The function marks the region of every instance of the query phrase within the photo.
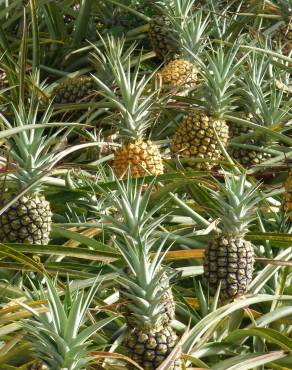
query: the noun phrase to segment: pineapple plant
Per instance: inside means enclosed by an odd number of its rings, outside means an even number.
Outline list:
[[[57,136],[61,134],[62,128],[57,130],[50,135],[49,129],[50,107],[39,119],[38,106],[32,98],[29,108],[26,108],[21,101],[18,108],[12,105],[12,109],[14,122],[13,125],[3,114],[1,117],[4,127],[8,129],[18,128],[21,130],[10,136],[4,134],[5,148],[5,154],[14,170],[8,173],[2,173],[3,182],[5,191],[2,195],[2,200],[5,204],[1,211],[0,220],[0,238],[1,242],[16,243],[48,244],[50,234],[52,219],[52,214],[50,204],[46,199],[43,193],[43,178],[64,155],[59,149],[59,144],[55,144],[59,140],[65,139],[71,129],[72,128],[68,128],[57,141]],[[50,126],[64,126],[65,124],[53,124]],[[66,127],[71,125],[66,123]]]
[[[27,294],[29,299],[47,300],[48,313],[39,313],[29,306],[21,303],[20,304],[31,313],[32,318],[22,320],[22,327],[27,330],[26,339],[31,345],[37,362],[30,369],[58,369],[79,370],[84,369],[92,359],[90,355],[91,345],[90,338],[115,318],[114,316],[99,320],[84,328],[83,327],[86,322],[86,315],[99,286],[95,281],[87,293],[82,290],[72,290],[69,284],[65,287],[65,291],[64,300],[60,296],[58,290],[55,285],[49,278],[45,278],[46,282],[46,291],[43,287]]]
[[[245,173],[238,176],[231,174],[231,175],[224,173],[225,185],[216,180],[219,191],[209,190],[212,197],[215,201],[212,208],[215,217],[220,219],[221,229],[221,233],[210,241],[205,253],[203,263],[204,269],[203,280],[208,287],[211,295],[215,295],[220,286],[220,299],[223,301],[231,300],[246,293],[252,278],[253,271],[254,257],[253,248],[250,242],[243,238],[248,231],[248,225],[254,220],[255,216],[256,206],[260,199],[258,193],[258,185],[254,185],[248,186]]]
[[[226,148],[229,139],[228,126],[225,119],[223,117],[226,112],[235,108],[235,102],[236,98],[233,94],[233,89],[235,81],[237,77],[236,73],[245,58],[236,59],[238,49],[234,47],[227,51],[221,46],[216,50],[211,47],[211,51],[203,54],[208,63],[207,66],[197,58],[196,59],[200,67],[200,72],[204,81],[201,87],[201,91],[203,98],[201,101],[202,110],[197,110],[192,113],[187,114],[177,128],[172,139],[170,147],[172,153],[187,160],[192,159],[191,165],[198,169],[205,169],[210,170],[221,157],[221,148],[219,142]],[[195,164],[193,160],[196,160]]]
[[[283,207],[284,211],[287,212],[288,215],[291,222],[292,222],[292,172],[291,168],[288,172],[288,176],[284,184],[284,188]]]
[[[160,209],[161,205],[157,205],[147,212],[147,208],[154,183],[151,183],[145,192],[143,184],[139,185],[134,179],[128,177],[126,184],[116,181],[117,191],[111,192],[101,189],[102,194],[117,213],[118,217],[102,214],[101,218],[104,223],[104,227],[115,235],[115,245],[123,257],[125,266],[118,270],[118,276],[121,305],[121,310],[125,317],[127,329],[123,342],[127,355],[145,370],[153,370],[159,367],[172,351],[176,345],[178,337],[169,324],[175,315],[173,297],[171,292],[170,279],[176,274],[163,266],[163,254],[162,250],[164,243],[155,238],[155,231],[165,217],[152,218],[153,214]],[[167,369],[176,370],[182,369],[179,358],[173,360]],[[125,301],[126,306],[124,308],[122,302]],[[134,369],[133,365],[128,369]],[[157,243],[157,248],[153,249]]]
[[[279,90],[276,81],[281,81],[281,77],[276,71],[272,71],[269,58],[263,57],[259,57],[255,54],[249,57],[247,65],[242,69],[241,73],[239,94],[241,95],[241,104],[247,117],[247,121],[266,128],[277,129],[285,129],[285,125],[289,120],[289,101],[285,101],[284,89]],[[271,158],[271,154],[266,150],[277,143],[272,137],[243,124],[230,122],[230,130],[233,134],[235,144],[241,134],[247,134],[243,143],[252,145],[254,149],[250,148],[246,149],[243,145],[231,147],[230,153],[238,162],[247,167],[260,164],[267,159]],[[272,79],[270,75],[272,72]]]
[[[161,154],[158,148],[152,141],[145,138],[145,133],[147,129],[152,123],[152,112],[151,110],[157,91],[146,93],[148,86],[154,75],[140,77],[140,61],[138,61],[133,71],[131,69],[131,52],[127,58],[127,63],[122,64],[119,56],[116,51],[116,45],[117,41],[112,37],[108,37],[108,43],[104,43],[106,57],[108,65],[112,72],[118,91],[113,91],[110,86],[106,84],[96,76],[94,77],[109,105],[116,108],[117,112],[115,125],[118,126],[120,136],[123,138],[123,143],[114,153],[113,165],[114,171],[117,177],[124,177],[129,169],[133,176],[143,176],[146,174],[155,175],[159,175],[163,173],[163,163]]]
[[[161,80],[162,87],[173,89],[182,89],[183,91],[187,91],[195,86],[197,82],[197,75],[198,71],[195,63],[194,62],[193,54],[198,54],[201,50],[202,45],[207,38],[202,36],[206,30],[208,22],[208,17],[203,20],[202,9],[193,14],[192,9],[194,4],[194,0],[190,0],[186,1],[182,0],[176,0],[173,6],[166,6],[162,10],[168,19],[174,34],[172,43],[174,44],[179,51],[176,58],[172,58],[158,73],[158,75]]]

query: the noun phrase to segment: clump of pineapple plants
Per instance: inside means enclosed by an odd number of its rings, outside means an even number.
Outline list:
[[[127,0],[44,2],[31,1],[1,4],[2,30],[0,40],[1,99],[0,166],[1,195],[0,214],[0,370],[25,370],[162,369],[177,370],[197,368],[230,369],[239,365],[244,369],[291,369],[291,257],[292,206],[291,72],[291,7],[288,1],[228,1],[167,0],[159,1]]]

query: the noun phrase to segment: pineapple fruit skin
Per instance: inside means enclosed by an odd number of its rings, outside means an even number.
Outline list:
[[[251,243],[239,237],[219,236],[209,243],[208,247],[205,253],[203,264],[204,268],[203,278],[205,282],[209,287],[211,295],[215,294],[221,281],[220,297],[223,301],[233,299],[238,296],[245,294],[248,290],[249,283],[251,283],[254,261],[253,249]]]
[[[94,93],[96,89],[96,85],[92,77],[86,76],[81,76],[75,78],[66,80],[62,82],[54,89],[52,94],[54,97],[54,102],[57,104],[68,104],[78,102],[85,102],[92,101]]]
[[[177,53],[173,45],[173,35],[171,31],[170,25],[170,21],[168,20],[166,16],[159,15],[152,18],[149,24],[149,34],[150,42],[154,51],[155,51],[156,55],[159,59],[163,60],[167,58],[171,59]]]
[[[158,175],[163,174],[163,163],[161,154],[157,146],[150,141],[145,141],[141,139],[137,139],[123,145],[115,152],[113,164],[114,171],[117,177],[120,178],[127,174],[127,172],[130,168],[132,176],[136,177],[148,175],[150,174],[155,176]]]
[[[271,154],[259,151],[241,148],[234,147],[230,147],[229,152],[232,157],[242,165],[248,167],[260,164],[266,160],[271,159]],[[230,138],[236,137],[245,134],[253,132],[251,129],[238,124],[233,123],[229,125],[229,132]],[[254,139],[250,139],[247,143],[248,144],[260,146],[260,143],[257,143]],[[249,119],[250,117],[246,118]]]
[[[171,88],[180,87],[187,89],[194,87],[196,85],[197,77],[197,69],[194,64],[186,60],[182,59],[174,59],[162,68],[159,74],[162,80],[163,87],[168,86]]]
[[[127,350],[128,356],[140,365],[145,370],[153,370],[159,367],[159,366],[169,355],[176,345],[178,338],[174,331],[170,328],[164,327],[163,326],[158,329],[149,330],[136,328],[129,331],[123,343]],[[181,370],[180,360],[176,360],[167,368],[170,370]],[[130,365],[128,369],[133,370],[136,368]]]
[[[284,184],[284,190],[283,207],[285,212],[290,213],[291,213],[289,217],[289,218],[292,223],[292,170],[290,170],[289,173],[288,177]]]
[[[39,244],[44,245],[49,243],[49,237],[51,229],[52,215],[49,202],[41,195],[31,195],[29,196],[23,196],[17,201],[7,210],[0,216],[0,240],[4,242],[13,243],[22,243]]]
[[[212,117],[203,112],[196,112],[185,117],[177,129],[172,140],[170,148],[172,153],[180,155],[184,158],[205,159],[215,161],[219,160],[221,156],[221,152],[214,130],[215,129],[223,145],[226,146],[229,138],[229,128],[225,121],[225,120]],[[206,161],[192,164],[193,167],[199,169],[203,169],[210,170],[214,165],[214,163]]]

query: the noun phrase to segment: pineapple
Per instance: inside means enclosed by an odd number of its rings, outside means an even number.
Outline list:
[[[285,181],[284,188],[284,192],[283,205],[284,211],[288,213],[291,223],[292,221],[292,170],[290,169],[289,171],[287,180]]]
[[[125,184],[116,180],[117,190],[114,194],[105,190],[101,190],[109,205],[114,207],[118,213],[119,217],[102,214],[101,217],[105,228],[116,236],[115,245],[124,258],[125,267],[119,270],[120,295],[123,315],[126,315],[127,329],[123,342],[128,357],[135,361],[145,370],[153,370],[159,367],[172,351],[176,345],[178,340],[177,336],[170,325],[170,321],[174,319],[174,304],[170,284],[170,280],[175,273],[162,266],[163,259],[161,255],[164,242],[156,240],[155,231],[165,216],[155,220],[150,216],[161,207],[157,206],[147,212],[147,207],[154,183],[150,184],[145,193],[142,185],[138,186],[135,180],[129,177]],[[173,360],[167,369],[176,370],[182,369],[179,358]],[[153,250],[157,241],[158,247]],[[122,303],[127,304],[124,309]],[[136,368],[130,365],[129,369]]]
[[[96,86],[95,82],[93,78],[88,76],[81,76],[70,79],[65,80],[58,85],[52,92],[52,97],[54,98],[54,102],[58,104],[69,104],[73,103],[93,101],[97,98],[96,90]]]
[[[242,174],[239,176],[225,174],[225,185],[216,180],[219,188],[219,192],[210,189],[210,191],[215,201],[213,208],[214,216],[220,218],[221,224],[221,234],[210,241],[205,253],[203,264],[204,268],[203,279],[205,283],[208,287],[211,295],[214,295],[220,285],[220,297],[222,301],[226,301],[231,300],[246,293],[252,278],[254,259],[252,246],[250,242],[245,240],[243,236],[247,233],[249,224],[254,218],[256,205],[259,201],[259,197],[257,193],[258,185],[247,186],[246,175]]]
[[[145,138],[145,132],[152,122],[151,115],[151,109],[156,95],[156,91],[151,92],[146,95],[146,90],[149,83],[153,76],[153,74],[148,77],[139,77],[140,71],[140,60],[133,71],[131,69],[131,53],[128,54],[127,62],[122,64],[117,51],[116,44],[120,42],[109,35],[107,44],[104,42],[106,53],[106,61],[112,72],[118,90],[114,91],[96,76],[95,79],[102,91],[102,95],[106,98],[109,105],[114,106],[117,110],[116,121],[120,134],[123,139],[122,145],[118,148],[114,154],[113,166],[116,176],[120,178],[125,176],[129,169],[134,176],[143,176],[147,174],[154,175],[159,175],[163,173],[163,164],[162,157],[158,148],[152,141]]]
[[[196,160],[196,162],[192,161],[191,165],[198,169],[205,169],[210,170],[221,157],[221,148],[218,139],[220,139],[222,146],[227,146],[229,137],[228,126],[223,116],[226,112],[234,107],[235,98],[232,94],[233,85],[236,79],[236,72],[244,59],[236,61],[237,48],[232,48],[226,52],[223,48],[223,46],[219,46],[217,50],[212,49],[204,54],[209,63],[206,65],[198,59],[197,60],[200,65],[200,72],[204,80],[201,89],[203,97],[201,104],[204,110],[198,110],[185,116],[176,130],[171,142],[170,150],[173,154],[180,156],[188,161],[189,159]]]
[[[175,49],[173,42],[174,33],[171,29],[171,25],[169,20],[166,16],[160,15],[156,15],[151,18],[149,25],[149,36],[152,47],[155,52],[157,57],[162,60],[173,58],[177,51]]]
[[[21,101],[18,108],[12,106],[13,115],[11,120],[15,120],[13,124],[2,115],[1,116],[4,125],[8,130],[14,127],[23,129],[13,135],[8,132],[6,136],[4,131],[5,149],[5,154],[7,158],[12,164],[14,170],[7,173],[3,173],[1,177],[5,177],[5,186],[6,190],[2,195],[2,200],[5,204],[1,211],[0,218],[0,238],[1,242],[16,243],[48,244],[50,234],[52,219],[52,214],[49,202],[45,198],[42,192],[42,186],[44,174],[48,173],[53,167],[63,156],[59,149],[59,144],[55,144],[58,137],[58,141],[63,140],[59,136],[63,128],[57,130],[49,136],[49,122],[50,112],[49,108],[39,120],[39,115],[38,106],[32,97],[28,110]],[[72,128],[68,128],[63,134],[64,140]],[[62,124],[52,124],[51,127],[58,125],[62,127]],[[39,124],[47,126],[38,128]],[[66,126],[73,125],[66,123]],[[30,128],[26,128],[29,124]]]
[[[168,19],[174,34],[173,43],[179,51],[176,58],[169,61],[158,73],[163,88],[183,90],[184,94],[190,89],[196,86],[197,80],[197,75],[198,71],[196,65],[193,61],[193,54],[199,54],[204,38],[202,37],[208,22],[206,17],[203,21],[202,10],[200,10],[193,14],[191,11],[193,6],[194,0],[176,0],[173,7],[167,6],[163,9],[163,11]]]

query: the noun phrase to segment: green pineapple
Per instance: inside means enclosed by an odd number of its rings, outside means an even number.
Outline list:
[[[93,78],[89,76],[81,76],[70,79],[67,79],[63,81],[53,90],[52,95],[54,99],[54,103],[59,104],[69,104],[81,102],[87,102],[96,100],[98,97],[96,90],[96,84]]]
[[[144,370],[154,370],[167,358],[176,345],[178,339],[169,322],[174,319],[174,306],[173,297],[171,293],[170,280],[173,274],[166,268],[162,266],[163,259],[160,255],[164,243],[155,239],[154,232],[164,217],[157,219],[152,219],[151,215],[161,207],[159,205],[147,212],[146,209],[153,186],[153,184],[149,185],[145,192],[143,184],[139,186],[129,178],[126,184],[116,182],[118,190],[114,193],[102,191],[110,205],[114,207],[118,213],[119,217],[114,217],[107,215],[101,215],[105,228],[109,229],[116,237],[115,242],[116,246],[124,258],[126,267],[119,270],[120,297],[122,306],[121,310],[125,317],[128,325],[126,334],[122,343],[128,356],[139,364]],[[172,370],[181,369],[180,360],[175,358],[168,368]],[[155,243],[159,243],[157,249],[153,250]],[[131,365],[128,369],[135,369]]]
[[[196,57],[200,73],[204,80],[201,86],[201,92],[203,99],[201,100],[202,110],[197,110],[185,116],[176,130],[171,142],[170,150],[173,154],[180,157],[188,162],[192,160],[190,165],[199,169],[211,169],[221,157],[221,149],[218,138],[222,145],[226,148],[229,137],[229,130],[226,121],[222,116],[227,112],[235,108],[236,97],[233,93],[233,87],[237,77],[236,73],[244,59],[236,60],[238,48],[234,47],[227,51],[220,45],[217,50],[212,48],[202,55],[209,62],[206,64]]]
[[[220,285],[220,297],[222,301],[230,300],[245,294],[252,279],[254,260],[253,248],[250,242],[243,238],[248,231],[248,225],[254,220],[255,216],[256,207],[260,199],[257,191],[258,185],[248,186],[245,173],[238,176],[225,174],[225,185],[216,180],[219,190],[218,192],[209,189],[215,202],[212,208],[215,217],[220,219],[221,229],[221,233],[210,241],[205,253],[203,264],[204,268],[203,280],[210,290],[211,295],[214,295]]]
[[[147,140],[146,135],[146,131],[153,122],[153,113],[151,109],[154,103],[154,98],[157,97],[157,90],[149,91],[149,87],[153,74],[149,76],[140,76],[140,59],[136,63],[135,68],[131,69],[133,62],[132,55],[134,48],[127,53],[127,57],[122,60],[117,46],[123,44],[123,40],[115,39],[109,36],[107,42],[103,41],[105,49],[105,61],[111,70],[112,75],[118,89],[113,90],[110,85],[106,83],[96,76],[95,79],[101,90],[103,95],[110,106],[116,108],[117,114],[111,118],[116,120],[115,125],[119,130],[119,133],[122,139],[122,145],[114,152],[113,166],[116,176],[120,178],[126,176],[129,169],[134,177],[143,176],[146,174],[157,175],[163,174],[163,161],[159,149],[151,140]],[[99,52],[96,47],[96,52]]]
[[[1,116],[5,128],[10,129],[14,127],[20,128],[20,131],[12,135],[4,136],[5,146],[5,155],[14,169],[7,174],[5,172],[2,176],[8,189],[2,195],[2,202],[5,203],[5,207],[0,216],[0,238],[1,242],[16,243],[48,244],[49,240],[52,220],[52,214],[49,203],[45,198],[42,192],[42,186],[44,175],[50,171],[53,167],[63,156],[56,142],[66,138],[69,132],[70,128],[66,129],[61,137],[56,139],[63,129],[59,129],[50,135],[49,119],[50,115],[49,109],[39,120],[38,106],[32,101],[27,111],[22,102],[18,108],[12,105],[13,117],[13,124],[2,115]],[[38,124],[46,126],[38,128]],[[32,127],[27,129],[28,124]],[[60,127],[65,124],[59,124]]]

